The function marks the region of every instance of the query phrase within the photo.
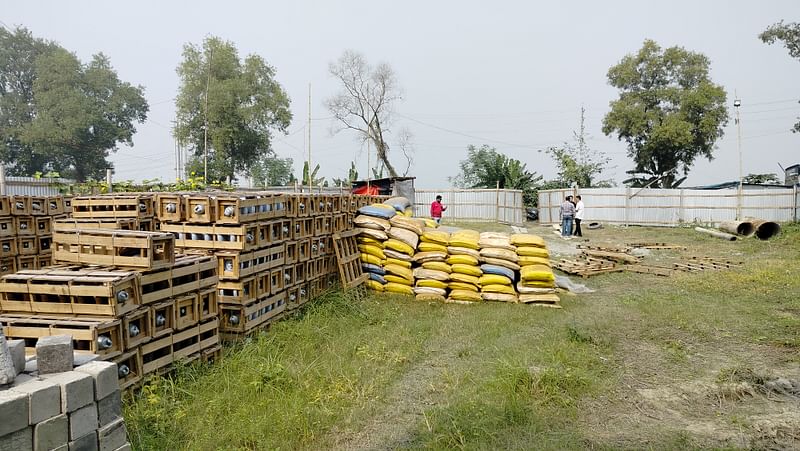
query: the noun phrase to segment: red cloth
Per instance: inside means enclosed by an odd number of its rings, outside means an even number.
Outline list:
[[[365,195],[377,195],[379,194],[379,190],[377,186],[373,185],[369,186],[369,189],[367,189],[367,185],[364,185],[360,187],[352,190],[352,194]]]
[[[431,205],[431,217],[434,218],[440,218],[442,217],[443,207],[441,203],[442,202],[434,201]]]

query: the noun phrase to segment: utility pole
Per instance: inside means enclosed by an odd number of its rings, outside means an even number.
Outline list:
[[[741,139],[741,129],[740,110],[741,102],[735,90],[734,106],[736,113],[736,117],[735,121],[737,126],[737,143],[739,158],[739,179],[737,201],[737,220],[742,220],[742,207],[743,185],[743,163]]]
[[[309,83],[308,100],[308,140],[308,179],[309,193],[313,192],[312,191],[312,186],[313,182],[312,177],[312,169],[311,162],[312,164],[311,151],[311,139],[312,131],[311,127],[312,123],[312,102],[311,98],[312,92],[312,88],[311,83]]]
[[[210,81],[210,72],[213,55],[213,50],[209,48],[209,54],[207,64],[207,81],[205,95],[204,120],[204,184],[208,184],[208,105]]]

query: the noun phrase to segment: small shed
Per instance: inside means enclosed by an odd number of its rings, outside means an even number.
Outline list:
[[[415,198],[415,177],[389,177],[379,179],[356,181],[352,181],[352,194],[366,194],[396,196],[401,196],[407,198],[414,206]]]

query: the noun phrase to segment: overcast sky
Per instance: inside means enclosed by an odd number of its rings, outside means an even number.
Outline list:
[[[309,1],[257,2],[228,1],[154,2],[3,0],[0,17],[5,26],[25,25],[37,36],[54,40],[86,61],[97,51],[107,54],[121,79],[143,87],[151,109],[147,122],[138,126],[133,148],[122,148],[111,158],[116,167],[115,179],[175,179],[174,141],[170,133],[178,84],[176,72],[184,43],[200,43],[208,33],[234,42],[242,56],[253,52],[263,56],[277,71],[277,78],[291,96],[294,118],[288,136],[275,139],[274,148],[280,156],[293,158],[299,175],[306,152],[309,82],[312,86],[312,156],[323,177],[344,177],[352,160],[363,177],[367,170],[367,154],[351,132],[331,135],[332,123],[322,101],[338,90],[327,66],[347,48],[361,52],[372,62],[386,61],[395,69],[404,99],[396,105],[393,132],[406,127],[414,134],[415,160],[409,174],[417,177],[418,188],[448,188],[447,176],[454,176],[469,144],[490,144],[548,178],[556,177],[555,165],[541,149],[569,140],[579,125],[581,104],[586,108],[590,145],[614,159],[606,176],[620,182],[632,165],[622,142],[602,134],[601,122],[617,92],[607,84],[606,71],[628,53],[636,52],[647,37],[666,47],[677,45],[707,55],[711,61],[711,79],[728,90],[731,116],[735,90],[741,99],[744,173],[780,172],[778,165],[800,164],[800,135],[788,132],[800,112],[800,64],[780,45],[765,46],[756,36],[769,25],[780,20],[800,22],[800,1],[552,1],[548,2],[500,1]],[[735,124],[731,119],[712,161],[697,161],[684,187],[733,180],[738,177],[738,154]],[[391,157],[396,166],[406,166],[397,152]]]

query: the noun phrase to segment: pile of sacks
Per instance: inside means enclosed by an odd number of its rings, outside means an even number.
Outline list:
[[[550,266],[549,253],[542,238],[536,235],[524,234],[515,234],[510,236],[510,242],[515,245],[520,267],[520,279],[516,286],[519,294],[519,301],[525,303],[534,303],[551,304],[558,307],[559,299],[556,293],[555,277]]]

